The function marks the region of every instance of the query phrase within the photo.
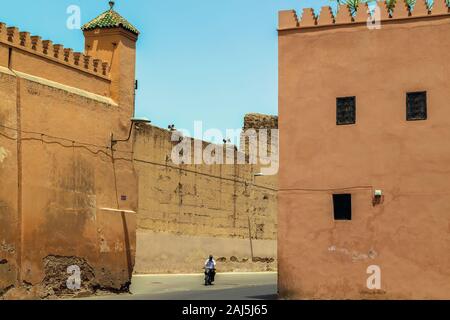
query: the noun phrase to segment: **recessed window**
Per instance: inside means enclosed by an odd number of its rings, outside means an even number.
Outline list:
[[[356,122],[356,97],[340,97],[342,98],[337,98],[337,125],[348,125],[355,124]]]
[[[410,121],[427,120],[427,92],[412,92],[407,94],[407,120]]]
[[[336,194],[334,195],[333,195],[334,217],[335,220],[352,220],[352,198],[351,194]]]

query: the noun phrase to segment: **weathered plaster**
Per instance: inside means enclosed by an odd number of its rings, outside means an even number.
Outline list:
[[[10,154],[10,152],[6,149],[5,148],[0,146],[0,163],[3,163]]]
[[[279,96],[280,156],[278,228],[279,289],[283,297],[308,299],[450,299],[450,236],[448,229],[450,206],[450,150],[447,145],[450,140],[450,93],[448,89],[450,48],[450,14],[444,0],[436,2],[432,14],[417,15],[389,18],[381,22],[381,30],[368,30],[365,18],[355,23],[344,10],[345,24],[332,22],[327,16],[317,26],[308,14],[298,25],[294,11],[280,12],[279,53]],[[424,121],[406,121],[406,93],[427,90],[428,100],[428,119]],[[356,125],[336,126],[336,97],[356,96]],[[352,193],[352,221],[334,221],[332,196],[336,193]],[[382,290],[374,291],[367,288],[367,268],[374,264],[381,268]],[[377,188],[383,191],[384,199],[378,205],[373,202],[374,192]],[[324,15],[330,10],[323,8]]]

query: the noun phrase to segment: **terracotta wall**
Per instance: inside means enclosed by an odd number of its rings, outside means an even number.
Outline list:
[[[282,296],[303,299],[433,299],[450,299],[450,222],[449,218],[450,202],[449,142],[450,136],[450,71],[449,67],[450,49],[450,18],[447,7],[436,1],[432,15],[418,7],[411,17],[401,15],[400,5],[393,18],[382,21],[380,30],[369,30],[366,25],[367,14],[358,22],[345,21],[340,24],[301,26],[292,12],[280,12],[279,51],[279,70],[280,142],[281,154],[279,206],[279,283]],[[406,121],[406,92],[428,91],[428,119],[424,121]],[[356,125],[336,126],[336,97],[357,96]],[[353,221],[334,221],[332,197],[333,193],[352,193]],[[366,285],[368,277],[367,268],[374,264],[381,268],[381,290],[369,290]],[[383,203],[374,206],[372,202],[375,188],[384,191]]]
[[[171,142],[172,132],[152,126],[145,126],[138,131],[135,144],[135,163],[139,179],[139,198],[136,273],[199,272],[205,259],[210,253],[220,260],[220,269],[224,271],[243,270],[264,270],[276,268],[276,245],[277,224],[276,217],[277,195],[277,176],[253,177],[260,170],[258,166],[249,164],[235,165],[192,165],[174,165],[171,155],[175,143]],[[277,125],[273,117],[260,115],[248,115],[244,126],[259,129],[263,126],[270,129]],[[252,261],[250,235],[255,243],[253,252],[254,264]],[[272,122],[264,122],[269,117]],[[209,144],[203,142],[204,148]]]
[[[82,270],[82,289],[91,291],[96,289],[119,290],[126,289],[129,284],[134,265],[137,198],[137,182],[132,161],[132,142],[116,144],[114,155],[110,149],[112,132],[117,139],[126,138],[130,124],[132,106],[120,106],[111,99],[109,75],[80,65],[73,65],[74,61],[66,62],[50,53],[35,52],[31,49],[3,36],[4,25],[0,24],[0,204],[0,294],[7,293],[7,297],[44,297],[55,294],[70,293],[66,285],[68,265],[78,265]]]
[[[216,255],[223,271],[240,270],[270,270],[276,268],[276,177],[253,177],[261,168],[256,165],[222,165],[176,166],[169,160],[173,145],[170,132],[150,126],[139,127],[130,141],[116,144],[114,155],[110,148],[112,132],[115,139],[126,139],[133,110],[135,37],[119,32],[86,33],[86,46],[92,58],[48,44],[45,51],[41,40],[32,42],[28,35],[0,23],[0,171],[2,182],[0,192],[0,294],[7,298],[44,297],[70,292],[66,285],[68,265],[78,265],[81,269],[83,290],[122,290],[128,287],[137,254],[136,272],[199,272],[206,256],[212,253]],[[245,121],[246,128],[277,127],[274,117],[250,114]],[[112,64],[111,73],[105,72],[105,64],[97,61],[97,70],[92,59],[110,56],[108,50],[120,50]],[[92,40],[101,48],[97,55]],[[115,49],[111,47],[111,41],[120,43]],[[180,269],[169,268],[174,262]],[[133,138],[135,151],[134,156],[132,150]],[[177,250],[182,243],[184,250]]]
[[[1,174],[0,193],[0,233],[1,237],[0,242],[0,294],[15,284],[17,276],[16,247],[17,219],[17,207],[18,203],[17,196],[17,146],[15,140],[9,138],[10,131],[0,127],[0,170]],[[15,77],[3,67],[0,67],[0,96],[2,97],[0,113],[0,123],[5,126],[16,127],[16,84]],[[2,47],[0,47],[0,58],[2,51]]]

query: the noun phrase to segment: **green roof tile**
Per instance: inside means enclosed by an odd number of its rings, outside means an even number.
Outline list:
[[[87,30],[91,30],[99,28],[112,28],[121,27],[139,36],[139,31],[130,23],[115,11],[111,7],[111,9],[103,13],[91,21],[82,26],[83,31]]]

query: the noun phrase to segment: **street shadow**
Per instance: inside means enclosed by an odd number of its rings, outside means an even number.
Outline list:
[[[272,294],[270,295],[266,295],[252,296],[246,297],[250,299],[261,300],[278,300],[279,298],[278,294]]]

